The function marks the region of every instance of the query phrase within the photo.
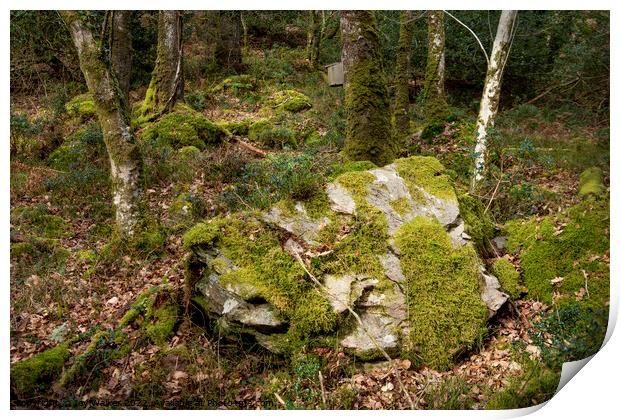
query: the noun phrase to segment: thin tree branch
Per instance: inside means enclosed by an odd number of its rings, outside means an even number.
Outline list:
[[[482,43],[479,38],[472,29],[471,29],[456,17],[445,10],[442,11],[452,18],[464,27],[474,36],[478,43],[486,59],[488,66],[490,61],[487,53]]]

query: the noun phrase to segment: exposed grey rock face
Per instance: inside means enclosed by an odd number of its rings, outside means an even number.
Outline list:
[[[299,202],[295,204],[295,214],[291,216],[285,216],[280,208],[276,207],[271,208],[268,212],[263,215],[263,221],[273,224],[302,239],[309,244],[315,246],[320,244],[316,241],[319,231],[329,223],[329,219],[325,217],[316,220],[309,217],[303,203]]]
[[[413,193],[398,172],[396,164],[366,171],[375,177],[366,186],[365,203],[379,210],[386,217],[388,252],[383,248],[376,256],[383,270],[382,275],[374,277],[352,271],[341,275],[326,274],[318,279],[322,285],[321,292],[341,321],[349,315],[349,307],[361,317],[362,326],[355,322],[343,322],[337,335],[342,347],[364,359],[382,358],[377,346],[393,355],[405,346],[404,339],[412,332],[407,295],[407,284],[417,279],[407,279],[401,266],[401,250],[396,245],[394,238],[400,228],[417,217],[434,218],[442,225],[455,248],[471,246],[456,200],[439,198],[419,187]],[[247,282],[242,275],[236,276],[238,268],[219,248],[199,255],[209,269],[195,287],[206,301],[210,314],[219,318],[226,325],[239,327],[255,336],[258,343],[275,352],[281,351],[281,340],[288,327],[288,320],[278,312],[275,305],[263,298],[255,284]],[[280,238],[282,250],[294,257],[312,257],[329,253],[319,241],[321,231],[332,223],[333,214],[316,218],[310,217],[303,203],[297,203],[291,211],[275,206],[260,216],[261,221],[285,234]],[[488,318],[493,317],[509,297],[502,292],[499,282],[481,266],[478,282],[481,300],[486,305]],[[331,211],[340,215],[349,215],[353,220],[361,210],[351,192],[337,181],[327,184],[326,191]]]
[[[501,286],[497,278],[487,272],[483,266],[481,266],[481,297],[487,307],[487,317],[489,318],[493,317],[509,298],[507,294],[501,291]]]

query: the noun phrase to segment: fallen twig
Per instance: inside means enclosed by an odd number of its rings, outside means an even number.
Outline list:
[[[257,148],[254,146],[242,140],[237,137],[234,137],[234,140],[243,148],[253,153],[262,157],[266,157],[267,156],[267,152]]]

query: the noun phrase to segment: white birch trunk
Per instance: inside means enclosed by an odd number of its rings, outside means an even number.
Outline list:
[[[517,15],[517,10],[504,10],[501,14],[487,71],[476,127],[476,144],[474,153],[475,159],[474,175],[472,179],[472,190],[484,177],[487,147],[487,137],[489,129],[493,127],[498,109],[503,72],[508,58],[510,44]]]

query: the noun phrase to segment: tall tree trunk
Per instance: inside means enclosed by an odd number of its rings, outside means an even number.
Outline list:
[[[120,87],[126,98],[128,98],[130,87],[130,82],[132,63],[132,48],[131,25],[132,11],[122,11],[112,11],[110,42],[110,59],[112,68],[116,75]]]
[[[157,58],[145,99],[140,112],[142,119],[151,120],[172,109],[178,100],[182,99],[183,93],[182,50],[182,16],[180,11],[159,11]]]
[[[407,134],[409,130],[409,93],[410,63],[412,46],[413,24],[413,11],[402,11],[400,17],[399,41],[396,62],[396,77],[395,100],[394,112],[395,116],[395,132],[403,136]]]
[[[380,166],[390,163],[395,158],[395,149],[392,137],[390,107],[381,56],[380,46],[375,16],[373,11],[342,11],[341,16],[341,26],[343,42],[342,51],[342,58],[345,82],[346,137],[344,151],[350,160],[369,160]]]
[[[243,44],[243,49],[247,51],[247,50],[249,46],[249,37],[247,24],[245,19],[245,15],[242,10],[241,12],[240,10],[240,20],[242,28]]]
[[[76,12],[64,11],[62,15],[68,26],[78,54],[80,67],[84,75],[88,87],[93,96],[97,114],[102,130],[110,162],[113,198],[116,212],[116,224],[122,237],[129,238],[133,236],[140,216],[140,206],[142,195],[139,181],[142,173],[142,159],[131,129],[127,103],[115,77],[114,73],[103,58],[101,52],[88,27],[79,18]]]
[[[501,13],[499,21],[485,80],[476,127],[476,136],[474,176],[472,178],[471,189],[473,190],[478,182],[484,178],[487,144],[487,136],[489,129],[493,127],[497,113],[499,104],[501,84],[503,73],[508,57],[510,48],[510,44],[517,15],[517,10],[506,10]]]
[[[219,23],[218,27],[219,37],[215,51],[216,62],[222,67],[231,68],[235,70],[240,70],[242,66],[241,39],[241,11],[219,11]]]
[[[427,124],[435,125],[444,123],[449,113],[448,106],[445,97],[444,87],[445,75],[445,41],[444,18],[445,15],[443,11],[429,11],[428,18],[428,52],[425,79],[425,86],[424,90],[425,94],[424,107]]]
[[[309,28],[307,36],[307,57],[312,67],[316,69],[319,59],[322,34],[322,20],[319,11],[312,10],[309,11],[310,17]]]

